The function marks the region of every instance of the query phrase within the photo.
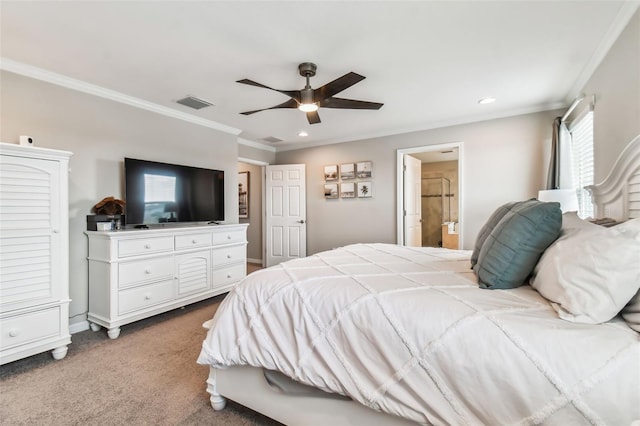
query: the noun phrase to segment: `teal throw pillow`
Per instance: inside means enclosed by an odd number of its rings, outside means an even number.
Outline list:
[[[477,237],[470,260],[472,269],[477,263],[478,257],[483,244],[491,232],[504,216],[507,213],[515,206],[521,202],[510,202],[499,207],[495,210],[481,229]]]
[[[502,218],[487,237],[480,250],[477,263],[473,268],[478,278],[478,282],[481,288],[494,289],[506,289],[518,287],[524,284],[536,265],[540,257],[547,247],[558,238],[562,224],[562,213],[558,202],[542,202],[535,200],[528,200],[513,206]]]

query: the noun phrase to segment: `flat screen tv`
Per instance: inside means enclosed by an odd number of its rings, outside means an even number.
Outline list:
[[[173,164],[162,163],[129,158],[124,158],[125,172],[125,199],[126,203],[125,212],[127,225],[152,225],[172,223],[180,223],[215,222],[224,220],[224,171]]]

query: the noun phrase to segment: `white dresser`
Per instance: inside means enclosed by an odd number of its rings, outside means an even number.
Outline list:
[[[5,363],[50,350],[55,359],[61,359],[67,354],[67,346],[71,341],[69,332],[68,233],[68,175],[70,152],[0,143],[0,365]]]
[[[120,326],[229,291],[237,282],[246,276],[246,234],[247,224],[191,226],[155,229],[112,231],[114,232],[87,231],[89,242],[89,306],[88,319],[94,332],[102,326],[107,328],[109,337],[114,339],[119,336]]]

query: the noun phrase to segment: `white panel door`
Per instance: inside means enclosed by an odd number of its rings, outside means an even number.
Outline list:
[[[266,166],[266,178],[265,182],[266,194],[265,206],[266,216],[266,242],[265,247],[266,266],[272,266],[287,260],[304,257],[306,256],[306,205],[305,168],[304,164]]]
[[[421,206],[421,161],[408,155],[404,155],[404,218],[405,236],[404,241],[406,246],[418,247],[422,247],[422,229]]]

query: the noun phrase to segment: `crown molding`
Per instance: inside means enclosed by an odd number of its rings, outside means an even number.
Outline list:
[[[570,90],[567,94],[565,99],[570,103],[579,96],[585,86],[603,60],[626,27],[633,16],[640,6],[640,1],[636,0],[628,0],[622,4],[615,18],[587,64]]]
[[[272,152],[276,152],[277,151],[275,147],[268,146],[261,143],[246,139],[239,137],[238,136],[237,142],[240,144],[254,148],[260,149],[266,151]]]
[[[492,120],[512,117],[565,108],[569,105],[563,101],[548,104],[544,104],[526,108],[513,109],[495,113],[485,114],[469,117],[449,120],[427,123],[425,125],[401,128],[396,129],[384,132],[376,132],[351,138],[347,138],[316,141],[302,144],[299,142],[293,142],[289,143],[283,142],[277,147],[276,152],[296,150],[327,145],[389,137],[410,133],[425,131]]]
[[[16,61],[4,57],[0,57],[0,69],[81,92],[149,111],[216,130],[237,136],[242,132],[242,130],[221,124],[217,122],[199,117],[141,99],[99,86]]]

